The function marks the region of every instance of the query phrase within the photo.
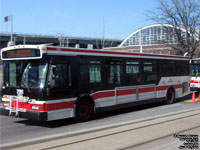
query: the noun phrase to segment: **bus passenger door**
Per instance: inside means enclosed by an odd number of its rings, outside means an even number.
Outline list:
[[[117,88],[119,87],[123,84],[122,80],[123,68],[123,61],[120,59],[110,59],[112,60],[107,60],[106,63],[106,72],[107,86],[116,90],[115,91],[114,97],[109,97],[109,99],[108,100],[110,105],[114,105],[122,103],[125,103],[126,102],[122,96],[120,96],[120,92],[121,88]]]
[[[138,100],[142,100],[155,99],[156,97],[156,62],[151,60],[148,60],[143,62],[142,71],[142,77],[143,85],[141,86],[139,86],[138,99]]]

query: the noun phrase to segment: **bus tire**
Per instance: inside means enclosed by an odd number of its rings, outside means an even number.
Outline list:
[[[90,121],[88,120],[92,119],[92,117],[94,113],[94,111],[92,103],[88,100],[87,99],[85,100],[81,100],[77,102],[76,107],[76,116],[75,118],[77,122],[81,122]]]
[[[166,99],[166,104],[171,104],[175,102],[175,93],[174,89],[170,88],[167,92]]]

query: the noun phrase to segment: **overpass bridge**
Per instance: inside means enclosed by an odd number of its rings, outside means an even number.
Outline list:
[[[14,34],[13,37],[14,37],[14,41],[16,45],[23,44],[40,44],[49,43],[53,43],[54,46],[58,46],[59,45],[67,47],[72,47],[87,48],[89,44],[90,46],[91,44],[94,49],[100,49],[104,47],[115,47],[119,45],[122,41],[123,40],[111,39],[92,38],[82,37],[72,37],[58,36],[40,35],[21,34]],[[9,42],[10,40],[10,34],[2,33],[0,33],[0,48],[7,47],[8,40]]]

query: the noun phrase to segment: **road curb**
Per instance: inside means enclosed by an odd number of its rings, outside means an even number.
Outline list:
[[[192,100],[193,99],[188,99],[190,100],[186,100],[183,102],[189,103],[193,103]],[[196,103],[200,102],[198,99],[199,98],[196,98],[196,102],[194,103]]]

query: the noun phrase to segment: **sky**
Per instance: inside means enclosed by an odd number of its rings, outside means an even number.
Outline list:
[[[109,39],[118,39],[122,40],[124,39],[133,32],[145,26],[150,25],[155,23],[150,21],[147,16],[148,10],[154,10],[158,3],[154,0],[0,0],[0,33],[10,33],[10,22],[4,22],[4,17],[12,15],[13,17],[13,32],[16,33],[40,35],[45,35],[56,36],[60,35],[72,37],[104,38]]]

